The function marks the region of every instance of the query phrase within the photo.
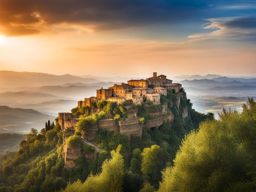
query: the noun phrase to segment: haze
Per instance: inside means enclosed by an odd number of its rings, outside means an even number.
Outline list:
[[[256,1],[242,1],[234,0],[230,1],[188,0],[174,1],[164,0],[160,1],[148,0],[137,1],[115,0],[106,1],[102,0],[92,1],[79,0],[75,1],[66,0],[62,1],[53,0],[41,1],[0,0],[0,70],[30,71],[63,74],[69,73],[77,75],[118,76],[146,76],[153,71],[170,75],[191,74],[206,74],[211,73],[229,75],[256,75],[255,40],[256,32]]]

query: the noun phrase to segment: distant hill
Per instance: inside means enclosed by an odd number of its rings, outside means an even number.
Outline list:
[[[201,79],[185,80],[181,82],[186,90],[189,98],[190,98],[196,109],[202,112],[214,112],[216,117],[218,117],[218,113],[220,113],[223,108],[241,111],[241,104],[246,102],[248,97],[252,97],[255,98],[256,94],[256,78],[250,77],[252,78],[234,77],[228,77],[220,76],[215,78],[209,79]]]
[[[221,86],[224,90],[225,88],[229,89],[236,88],[234,89],[241,88],[246,88],[251,89],[256,87],[256,78],[240,78],[222,77],[216,77],[218,78],[208,79],[202,79],[186,80],[182,81],[182,84],[187,87],[190,87],[204,89],[210,89],[214,88],[219,89]]]
[[[50,114],[54,116],[56,116],[58,112],[66,112],[73,108],[77,105],[77,101],[76,100],[72,100],[61,99],[57,100],[53,100],[40,103],[34,104],[29,105],[30,108],[34,109],[43,113]]]
[[[25,137],[26,136],[22,134],[10,133],[2,133],[4,134],[0,134],[0,158],[2,154],[3,155],[7,152],[13,152],[17,150],[19,146],[19,144]]]
[[[0,87],[3,88],[10,89],[8,88],[28,87],[34,87],[50,85],[60,85],[68,83],[94,83],[98,82],[96,79],[81,77],[70,75],[69,74],[63,75],[55,75],[44,73],[24,72],[4,71],[0,71]]]
[[[43,86],[33,89],[33,91],[38,92],[48,93],[53,94],[60,97],[64,98],[75,99],[80,99],[86,97],[92,96],[96,94],[96,92],[95,90],[100,88],[101,87],[107,87],[113,84],[112,82],[104,83],[106,82],[98,82],[96,83],[89,83],[91,84],[85,83],[70,83],[62,85],[44,86]]]
[[[222,76],[214,74],[209,74],[205,75],[183,75],[175,77],[175,79],[180,80],[194,80],[209,79],[213,79],[217,78],[222,77]]]
[[[34,109],[41,112],[48,114],[55,114],[59,111],[66,111],[75,106],[78,100],[80,100],[86,97],[92,96],[96,94],[95,90],[101,87],[107,87],[111,84],[109,83],[97,82],[99,83],[93,83],[89,84],[83,83],[70,83],[62,85],[57,85],[45,86],[37,87],[25,88],[21,91],[15,91],[15,87],[13,91],[1,92],[0,88],[0,106],[7,106],[21,108],[27,108]]]
[[[20,91],[16,92],[6,92],[0,93],[0,107],[1,105],[14,106],[23,106],[28,104],[32,104],[54,100],[58,99],[60,98],[56,96],[51,94],[38,92],[24,91]]]
[[[28,132],[31,128],[35,128],[40,129],[44,126],[46,121],[50,119],[51,120],[54,118],[34,110],[30,109],[13,108],[6,106],[0,106],[0,133],[23,133]]]

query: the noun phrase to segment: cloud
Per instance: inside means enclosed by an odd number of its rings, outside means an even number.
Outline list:
[[[204,8],[208,7],[208,1],[204,0],[21,0],[0,0],[0,26],[3,32],[10,35],[18,35],[39,33],[45,30],[49,30],[57,26],[61,26],[69,24],[73,24],[73,26],[81,25],[90,26],[91,29],[85,29],[88,30],[101,30],[116,29],[128,27],[135,27],[153,24],[178,22],[184,20],[194,18],[199,16]]]
[[[225,22],[224,25],[225,26],[231,28],[249,29],[256,29],[256,17],[241,17],[243,18],[238,18],[231,20]]]
[[[200,40],[219,39],[223,39],[242,40],[256,41],[256,17],[237,17],[233,18],[219,18],[209,19],[207,23],[205,24],[204,29],[207,30],[211,30],[208,32],[204,33],[200,33],[189,35],[188,38],[192,40]]]
[[[248,2],[250,3],[240,3],[236,4],[222,5],[218,7],[219,9],[228,10],[249,10],[256,9],[256,5],[255,1],[254,3],[252,2]]]

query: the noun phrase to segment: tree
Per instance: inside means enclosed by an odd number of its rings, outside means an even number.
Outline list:
[[[199,131],[192,132],[184,141],[179,151],[176,156],[173,167],[167,169],[163,174],[163,179],[158,192],[171,191],[188,191],[192,192],[201,191],[254,191],[256,187],[256,168],[255,164],[256,160],[256,152],[255,148],[256,140],[256,110],[254,101],[250,101],[249,106],[244,107],[244,110],[241,115],[236,112],[231,112],[223,111],[220,121],[209,121],[201,124]]]
[[[80,132],[82,135],[82,136],[86,138],[88,132],[88,128],[89,129],[97,123],[97,120],[96,115],[92,115],[88,116],[84,116],[80,117],[78,123],[77,123],[75,128],[76,130],[76,132]]]
[[[120,154],[121,146],[119,145],[115,151],[114,149],[111,153],[111,159],[104,162],[102,166],[102,172],[98,175],[92,176],[92,175],[88,177],[84,183],[82,183],[79,181],[76,182],[67,186],[67,187],[64,192],[69,192],[73,191],[80,192],[99,192],[103,191],[110,192],[121,192],[122,190],[123,181],[124,175],[124,160],[122,155]]]
[[[142,155],[141,172],[142,172],[145,179],[149,182],[155,186],[157,186],[157,185],[161,178],[161,172],[165,166],[165,163],[166,159],[164,154],[160,147],[157,145],[152,145],[152,146],[148,148],[144,148]]]
[[[139,173],[141,160],[141,150],[139,148],[135,148],[132,153],[132,157],[130,162],[130,166],[129,170],[134,173]]]
[[[171,182],[170,182],[172,178],[171,172],[171,168],[169,167],[167,168],[162,172],[163,174],[163,182],[161,182],[160,187],[158,191],[159,192],[165,192],[170,191],[171,185],[170,187]]]
[[[139,192],[154,192],[155,190],[155,188],[149,183],[145,183],[143,187]]]

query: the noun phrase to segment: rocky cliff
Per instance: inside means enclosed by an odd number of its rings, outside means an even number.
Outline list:
[[[105,107],[99,110],[94,110],[93,114],[89,115],[83,119],[78,120],[77,130],[72,134],[79,133],[83,139],[91,143],[96,143],[97,133],[101,130],[111,132],[114,134],[126,136],[129,138],[134,137],[142,138],[143,130],[148,130],[157,129],[166,124],[170,127],[176,120],[182,121],[186,121],[191,119],[191,114],[192,110],[190,102],[186,97],[186,93],[183,91],[178,93],[170,92],[165,96],[163,94],[161,97],[161,102],[159,105],[153,104],[150,102],[145,102],[140,105],[136,105],[130,102],[123,104],[118,104],[105,103]],[[65,145],[64,149],[64,153],[65,163],[67,168],[71,168],[75,166],[74,160],[81,155],[81,150],[70,145],[69,146]],[[63,140],[70,139],[68,137]]]

